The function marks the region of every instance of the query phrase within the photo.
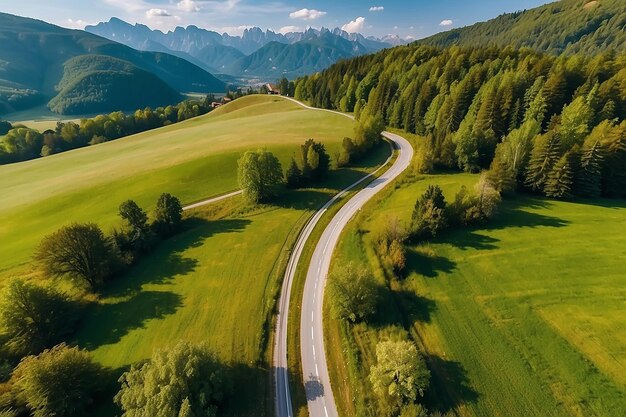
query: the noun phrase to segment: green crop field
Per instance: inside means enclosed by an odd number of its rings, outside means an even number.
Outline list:
[[[263,206],[252,211],[237,197],[192,211],[184,232],[160,244],[156,251],[145,257],[127,273],[105,288],[83,316],[79,330],[70,341],[90,350],[96,360],[111,369],[114,379],[131,364],[150,357],[154,349],[169,346],[181,339],[208,344],[224,362],[232,366],[237,399],[227,406],[228,415],[261,415],[273,406],[269,396],[269,370],[266,366],[268,335],[273,305],[291,246],[300,228],[317,207],[345,186],[384,161],[388,155],[388,148],[384,146],[359,167],[332,171],[330,177],[317,188],[289,192],[272,206]],[[347,118],[327,113],[305,110],[278,97],[254,96],[240,99],[208,115],[172,126],[92,147],[18,164],[0,167],[0,188],[7,191],[0,197],[0,227],[1,279],[33,271],[31,255],[41,237],[72,221],[95,221],[106,229],[120,224],[116,209],[122,201],[131,198],[150,211],[159,193],[170,192],[188,203],[236,189],[236,160],[246,150],[263,146],[278,154],[284,166],[305,139],[311,137],[326,144],[331,156],[344,137],[352,134],[352,124]],[[117,384],[112,383],[111,393],[101,403],[96,415],[109,416],[116,412],[110,400]]]
[[[461,185],[473,186],[478,177],[466,174],[422,176],[417,181],[405,183],[370,205],[344,235],[333,265],[355,260],[366,263],[374,270],[384,290],[380,310],[369,325],[359,324],[349,327],[334,320],[325,320],[327,339],[343,342],[328,344],[335,396],[344,415],[378,415],[367,375],[375,359],[375,346],[379,340],[397,337],[408,332],[425,353],[433,376],[425,402],[429,410],[452,411],[464,416],[626,416],[626,276],[624,265],[626,258],[626,204],[621,200],[604,200],[564,202],[519,195],[504,201],[498,218],[483,227],[446,232],[431,242],[410,247],[407,259],[409,274],[404,280],[387,284],[374,254],[370,231],[376,230],[391,215],[408,222],[416,199],[429,184],[440,184],[449,202]]]

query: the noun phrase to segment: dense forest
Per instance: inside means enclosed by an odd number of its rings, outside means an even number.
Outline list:
[[[562,0],[529,10],[505,14],[491,20],[437,34],[428,38],[418,41],[418,43],[432,46],[445,47],[454,45],[465,46],[485,45],[525,47],[554,54],[567,53],[578,53],[591,54],[613,49],[617,52],[626,52],[626,3],[622,0]]]
[[[465,48],[456,46],[444,49],[428,46],[410,45],[339,63],[320,73],[296,80],[295,96],[319,107],[354,112],[357,117],[382,116],[388,126],[422,135],[419,165],[423,171],[433,167],[456,168],[471,172],[489,169],[490,177],[500,192],[522,188],[554,197],[585,196],[626,196],[626,53],[618,54],[608,52],[592,57],[577,55],[556,57],[525,49],[486,47]]]

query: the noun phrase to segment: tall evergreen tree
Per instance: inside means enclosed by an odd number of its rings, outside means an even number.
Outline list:
[[[574,152],[570,150],[560,158],[558,162],[554,166],[547,179],[544,190],[546,196],[557,198],[570,198],[574,179],[574,165],[578,155]]]
[[[600,195],[600,185],[601,175],[604,158],[602,146],[598,140],[592,143],[586,143],[581,156],[580,165],[580,174],[578,178],[577,191],[581,196],[588,197],[596,197]]]
[[[526,174],[526,179],[525,184],[535,191],[542,191],[549,174],[560,157],[560,139],[554,132],[549,133],[538,137],[535,142],[532,150],[530,159]]]

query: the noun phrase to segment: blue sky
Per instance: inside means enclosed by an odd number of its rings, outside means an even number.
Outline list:
[[[307,27],[342,27],[348,31],[356,31],[368,35],[382,36],[388,34],[396,34],[402,37],[421,38],[443,30],[467,25],[494,17],[500,14],[535,7],[550,0],[380,0],[373,1],[350,0],[126,0],[0,0],[0,11],[42,19],[65,27],[82,28],[87,24],[93,24],[115,16],[132,23],[142,23],[154,28],[169,30],[177,26],[195,25],[220,32],[239,34],[246,27],[257,26],[278,31],[301,30]]]

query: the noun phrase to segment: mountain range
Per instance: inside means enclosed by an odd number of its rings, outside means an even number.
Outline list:
[[[241,36],[232,36],[226,33],[222,34],[195,26],[179,27],[167,33],[139,24],[132,25],[117,18],[111,18],[109,21],[86,27],[86,31],[140,50],[165,52],[185,58],[214,73],[265,79],[271,81],[282,76],[292,77],[312,73],[326,68],[339,60],[354,57],[406,43],[397,36],[388,36],[384,38],[366,37],[357,33],[349,33],[337,28],[332,30],[324,28],[318,30],[310,28],[303,32],[277,33],[256,27],[245,29]]]
[[[180,92],[223,92],[225,84],[203,69],[181,58],[162,52],[138,51],[129,47],[83,31],[66,29],[38,20],[0,13],[0,114],[32,107],[47,103],[52,110],[66,114],[86,113],[116,110],[133,110],[139,107],[172,104],[181,99]]]

